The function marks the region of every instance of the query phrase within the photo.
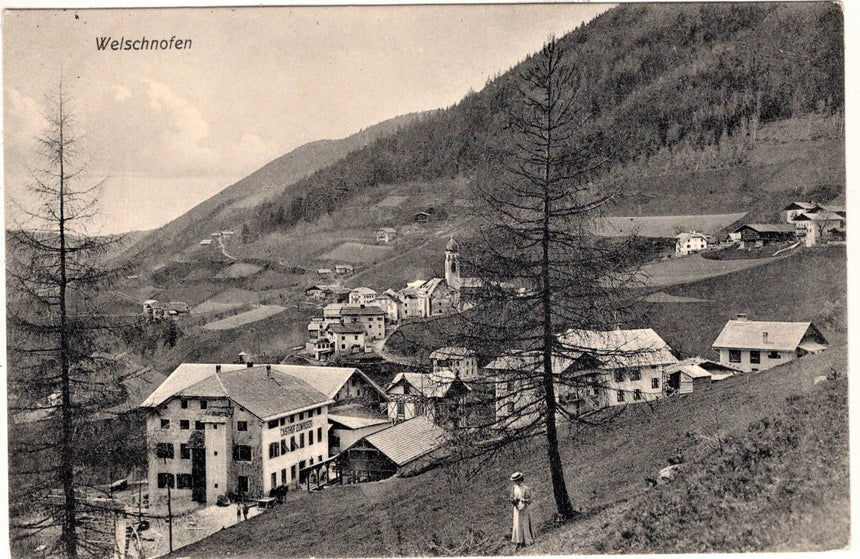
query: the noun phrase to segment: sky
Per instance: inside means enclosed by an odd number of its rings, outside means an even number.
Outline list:
[[[91,232],[113,233],[154,228],[165,223],[277,157],[309,141],[342,138],[393,116],[455,105],[469,90],[480,90],[491,76],[505,71],[536,50],[553,34],[560,36],[610,7],[605,4],[521,4],[517,5],[301,7],[5,11],[3,22],[4,168],[7,227],[21,214],[11,200],[24,207],[33,202],[26,189],[33,168],[40,168],[34,142],[44,127],[45,103],[61,79],[76,117],[73,130],[80,143],[79,157],[86,165],[85,179],[92,183],[107,179],[100,196],[100,211]],[[189,39],[192,47],[183,50],[131,51],[98,50],[98,37],[121,39]]]

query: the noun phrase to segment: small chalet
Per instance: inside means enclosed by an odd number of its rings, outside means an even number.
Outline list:
[[[384,228],[380,228],[376,233],[376,238],[377,242],[386,243],[390,243],[397,237],[397,232],[394,228],[386,227]]]
[[[208,239],[202,239],[199,243],[200,246],[207,246],[212,245],[212,239],[206,238]]]
[[[737,319],[729,320],[712,345],[713,349],[720,354],[719,363],[737,367],[746,372],[764,370],[806,355],[820,352],[828,348],[828,343],[819,330],[810,322],[785,322],[753,321],[740,314]]]
[[[349,483],[356,483],[381,480],[395,475],[406,476],[418,474],[432,467],[443,452],[447,434],[444,429],[436,425],[426,417],[416,417],[392,427],[385,429],[361,439],[342,452],[339,458],[339,463],[342,479]]]
[[[460,419],[469,415],[469,408],[479,403],[471,395],[472,389],[448,369],[431,374],[408,372],[398,373],[385,389],[388,400],[388,416],[393,421],[402,421],[425,415],[437,424],[445,424],[449,422],[459,423]]]
[[[698,233],[694,231],[682,233],[676,236],[675,251],[676,256],[683,256],[708,249],[709,241],[708,236],[702,233]]]
[[[761,247],[765,244],[776,242],[795,241],[797,236],[796,231],[796,226],[792,224],[747,224],[735,229],[734,233],[740,233],[740,247],[744,248]]]
[[[353,273],[354,269],[353,265],[347,264],[336,264],[335,267],[335,273],[338,275],[348,275]]]
[[[414,215],[415,222],[420,223],[426,223],[428,222],[430,218],[430,214],[426,212],[419,212]]]

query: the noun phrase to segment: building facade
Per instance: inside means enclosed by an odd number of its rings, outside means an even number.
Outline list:
[[[299,469],[328,458],[328,410],[333,400],[303,381],[267,365],[205,364],[181,364],[141,405],[146,413],[150,502],[165,502],[170,488],[171,498],[186,498],[203,503],[214,503],[220,495],[240,495],[256,498],[268,496],[274,488],[298,484]]]
[[[713,344],[713,349],[719,353],[719,362],[739,369],[745,372],[753,372],[768,369],[812,353],[817,353],[827,348],[827,341],[818,329],[810,322],[778,322],[749,320],[745,315],[739,315],[737,319],[729,320]]]

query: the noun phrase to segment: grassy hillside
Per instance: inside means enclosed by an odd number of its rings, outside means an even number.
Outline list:
[[[846,348],[842,346],[768,371],[729,379],[687,396],[660,401],[654,405],[631,406],[607,425],[570,425],[562,428],[562,453],[568,485],[579,519],[554,529],[550,522],[554,509],[543,447],[538,441],[513,449],[491,461],[477,476],[467,479],[463,468],[438,469],[413,478],[331,488],[319,493],[290,493],[287,504],[175,552],[175,557],[210,557],[357,556],[514,554],[509,538],[508,476],[512,470],[523,470],[535,494],[534,517],[539,527],[538,543],[526,553],[587,554],[617,551],[758,551],[835,549],[848,544],[847,459]],[[686,457],[686,468],[675,482],[652,490],[644,478],[653,476],[676,453]],[[814,378],[830,374],[830,380],[814,386]],[[722,451],[713,445],[715,439],[723,441]]]

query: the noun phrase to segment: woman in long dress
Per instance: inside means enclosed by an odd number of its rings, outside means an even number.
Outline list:
[[[529,509],[532,499],[531,489],[523,483],[524,477],[521,472],[515,472],[510,478],[514,485],[511,491],[510,497],[510,501],[513,506],[513,517],[512,542],[517,544],[517,548],[532,544],[534,540],[534,533],[530,517]]]

